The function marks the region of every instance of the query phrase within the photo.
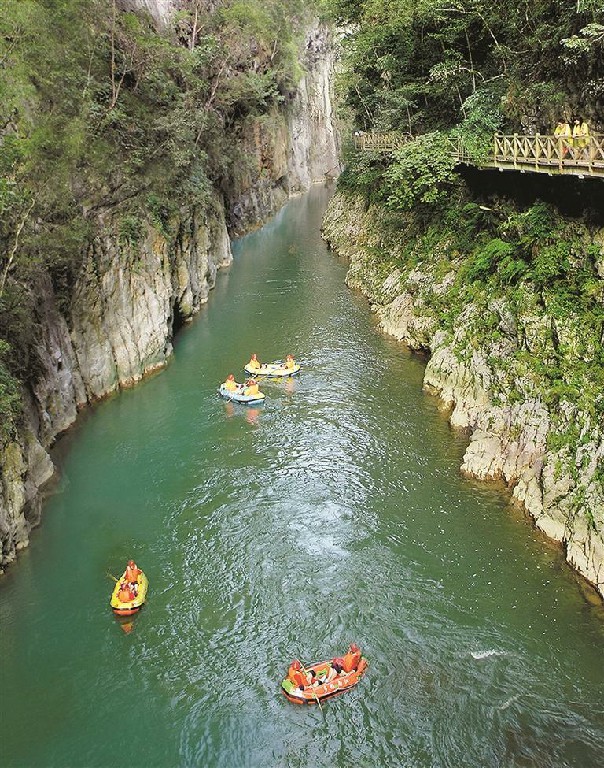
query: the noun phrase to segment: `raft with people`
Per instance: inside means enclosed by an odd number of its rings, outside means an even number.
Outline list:
[[[121,578],[117,579],[113,590],[110,602],[111,607],[114,613],[119,616],[129,616],[138,612],[142,607],[146,599],[148,588],[148,579],[142,570],[138,568],[133,561],[130,560]]]
[[[300,364],[296,363],[292,355],[287,355],[285,361],[279,360],[263,364],[258,360],[256,354],[253,354],[250,360],[244,368],[245,372],[250,375],[272,378],[278,378],[292,376],[298,373],[301,369]]]
[[[236,382],[233,374],[229,374],[226,380],[219,386],[219,394],[226,399],[245,404],[257,404],[263,402],[265,398],[265,394],[260,391],[258,384],[255,379],[251,378],[246,380],[244,384]]]
[[[304,666],[296,659],[290,664],[287,677],[282,681],[281,686],[283,693],[292,703],[301,704],[312,704],[319,703],[349,690],[357,684],[367,668],[368,662],[354,642],[345,656]]]

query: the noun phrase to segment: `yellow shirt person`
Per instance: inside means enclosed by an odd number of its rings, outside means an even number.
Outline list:
[[[574,148],[584,151],[588,145],[589,137],[589,128],[587,123],[578,119],[575,119],[572,130],[573,142]]]
[[[559,138],[560,155],[562,159],[569,154],[572,143],[572,132],[569,123],[565,120],[559,120],[554,131],[554,137]]]
[[[261,364],[257,357],[256,353],[253,353],[249,362],[247,366],[247,367],[252,369],[257,370],[261,368]]]

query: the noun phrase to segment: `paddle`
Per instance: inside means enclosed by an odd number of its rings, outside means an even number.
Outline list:
[[[120,580],[108,572],[106,574],[109,578],[113,579],[117,584]]]

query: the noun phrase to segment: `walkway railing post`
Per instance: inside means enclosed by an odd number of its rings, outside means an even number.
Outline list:
[[[592,174],[592,165],[594,157],[595,152],[594,151],[595,147],[594,146],[594,141],[591,135],[588,139],[588,145],[587,149],[588,155],[588,165],[589,173]]]

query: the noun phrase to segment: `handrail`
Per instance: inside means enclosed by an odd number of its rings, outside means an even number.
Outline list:
[[[355,148],[364,151],[392,151],[397,149],[415,139],[416,137],[410,133],[390,132],[371,132],[367,133],[357,130],[354,134],[354,140]]]
[[[493,147],[491,156],[481,161],[473,160],[463,145],[461,138],[452,141],[452,156],[458,163],[480,167],[495,167],[501,170],[509,169],[545,173],[568,173],[581,176],[588,175],[604,177],[604,135],[600,134],[575,138],[536,134],[531,136],[519,134],[497,134],[493,138]],[[416,138],[413,134],[392,132],[382,133],[357,131],[354,135],[354,145],[357,150],[364,151],[391,152],[399,149]]]

